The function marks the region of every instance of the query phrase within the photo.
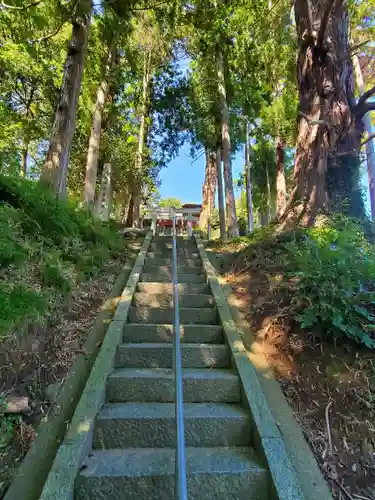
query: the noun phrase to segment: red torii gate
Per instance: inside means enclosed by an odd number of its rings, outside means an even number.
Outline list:
[[[158,224],[160,228],[172,228],[173,223],[171,219],[159,219]],[[199,209],[201,212],[202,206],[201,204],[184,204],[181,208],[176,210],[186,210],[191,209],[195,210]],[[192,227],[197,227],[199,223],[200,214],[200,213],[195,213],[190,217],[192,217],[191,221]],[[187,229],[187,225],[189,221],[183,220],[185,221],[179,220],[177,223],[178,228],[185,230]]]

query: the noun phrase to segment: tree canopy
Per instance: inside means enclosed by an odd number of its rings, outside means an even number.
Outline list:
[[[53,0],[31,3],[20,0],[1,6],[0,87],[0,170],[6,174],[38,179],[52,169],[62,184],[62,194],[93,203],[98,191],[103,164],[112,163],[113,212],[123,218],[139,204],[148,201],[158,187],[160,172],[178,152],[184,142],[189,141],[194,155],[221,150],[224,167],[224,190],[228,225],[236,219],[230,160],[235,153],[242,154],[247,123],[251,129],[250,154],[254,208],[261,210],[275,204],[276,183],[276,146],[282,144],[288,160],[297,142],[297,161],[294,176],[299,188],[293,191],[290,163],[286,171],[290,202],[306,198],[321,208],[355,211],[351,192],[359,192],[357,172],[360,164],[361,118],[374,107],[364,97],[355,112],[353,100],[359,91],[351,67],[350,54],[359,57],[366,90],[372,89],[374,77],[373,56],[374,2],[352,1],[336,3],[325,0],[321,6],[310,0],[313,24],[321,24],[321,40],[303,40],[299,19],[304,7],[299,1],[292,10],[289,1],[191,1],[175,0],[171,2],[139,1],[91,3],[87,0],[73,0],[62,4]],[[316,117],[312,108],[301,93],[303,85],[295,59],[297,53],[308,62],[308,50],[315,45],[324,46],[326,63],[312,59],[311,72],[332,60],[334,79],[324,75],[321,81],[309,79],[311,91],[317,86],[325,89],[324,100],[331,102],[327,117]],[[346,87],[344,101],[348,107],[347,118],[354,126],[350,141],[344,131],[333,135],[335,104],[327,94],[330,85],[338,86],[341,61],[337,44],[330,28],[335,23],[347,33],[349,45],[345,47],[351,81]],[[301,152],[302,128],[307,126],[316,139],[309,147],[322,152],[319,141],[327,145],[325,157],[320,161],[329,163],[327,180],[318,176],[310,181],[298,181]],[[331,168],[341,157],[350,172],[347,183],[336,192],[332,186],[340,183],[330,178],[338,171]],[[326,183],[319,202],[313,201],[311,184]],[[73,87],[78,91],[76,104],[71,94]],[[74,60],[76,49],[82,62]],[[343,20],[349,12],[350,25]],[[64,113],[64,102],[70,103]]]

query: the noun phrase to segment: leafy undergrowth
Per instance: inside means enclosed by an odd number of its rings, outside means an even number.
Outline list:
[[[257,342],[274,368],[275,372],[322,470],[332,489],[335,498],[375,499],[375,363],[374,359],[375,329],[375,248],[367,240],[362,229],[356,222],[340,217],[321,219],[318,227],[279,233],[277,225],[258,230],[249,238],[240,238],[226,243],[212,242],[209,250],[215,252],[218,264],[232,287],[240,305],[253,327]],[[249,348],[253,339],[244,339]]]
[[[26,452],[35,435],[35,428],[53,400],[53,392],[66,375],[82,345],[104,299],[110,290],[130,252],[125,246],[124,238],[114,226],[101,224],[73,206],[56,200],[36,184],[26,181],[0,176],[0,367],[0,411],[4,409],[3,400],[11,394],[29,398],[31,412],[24,416],[0,414],[0,498],[6,489],[14,470]]]
[[[58,201],[49,193],[42,189],[35,183],[10,177],[0,176],[0,275],[1,279],[0,298],[0,339],[23,328],[31,321],[43,322],[51,313],[61,300],[78,283],[86,280],[93,276],[110,257],[122,249],[123,243],[119,233],[112,227],[93,220],[88,214],[65,202]]]

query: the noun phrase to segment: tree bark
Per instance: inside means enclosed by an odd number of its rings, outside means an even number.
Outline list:
[[[246,122],[246,129],[245,152],[245,173],[246,195],[246,202],[248,225],[248,234],[252,233],[254,229],[254,222],[252,200],[252,194],[251,175],[250,152],[249,137],[249,133],[248,122]]]
[[[217,177],[216,153],[210,152],[206,147],[206,156],[205,179],[203,186],[202,201],[202,209],[200,214],[200,218],[199,225],[202,230],[208,231],[208,225],[211,224],[214,206]]]
[[[73,137],[75,129],[78,103],[82,80],[85,61],[92,8],[92,0],[82,0],[78,5],[76,18],[73,23],[72,34],[64,70],[63,82],[60,89],[58,101],[54,117],[49,147],[39,182],[46,185],[56,193],[57,197],[62,198],[66,197],[66,189],[69,161]]]
[[[134,187],[132,198],[133,200],[133,220],[132,224],[134,228],[135,227],[139,228],[140,226],[140,209],[142,197],[142,187],[141,183],[137,183]]]
[[[84,203],[87,208],[91,210],[94,204],[96,187],[98,164],[100,148],[100,144],[102,127],[102,123],[106,102],[108,97],[110,73],[114,57],[111,49],[110,51],[105,65],[104,74],[104,79],[98,87],[94,114],[89,143],[86,167],[86,173],[84,187]]]
[[[277,193],[276,204],[276,217],[279,218],[283,215],[286,209],[286,184],[284,166],[284,143],[279,135],[276,139],[276,189]]]
[[[226,88],[223,56],[219,48],[217,56],[217,65],[218,89],[220,101],[221,113],[222,150],[224,169],[224,178],[226,209],[226,219],[229,237],[235,237],[239,236],[239,232],[236,213],[235,199],[234,195],[233,184],[231,160],[231,144],[229,122],[229,112],[228,108]]]
[[[370,200],[371,214],[371,219],[375,221],[375,152],[374,141],[373,139],[366,142],[365,149],[366,147],[366,154],[369,188]],[[353,55],[352,58],[356,82],[360,97],[364,94],[365,90],[362,72],[359,59],[357,55]],[[369,114],[366,114],[363,119],[365,132],[368,139],[372,134],[372,129],[371,118]]]
[[[126,226],[128,227],[132,227],[133,225],[133,211],[134,203],[133,196],[131,196],[129,204],[127,216],[126,221]]]
[[[95,216],[102,221],[108,221],[110,217],[111,209],[112,191],[112,187],[111,178],[112,172],[111,163],[106,163],[103,167],[100,189],[95,209]]]
[[[270,164],[266,163],[266,180],[267,194],[266,215],[267,219],[267,223],[271,221],[273,217],[273,207],[271,189],[270,179],[269,172],[269,165]]]
[[[119,220],[120,218],[122,224],[126,224],[129,207],[130,203],[131,197],[130,193],[126,190],[124,191],[119,193],[117,202],[119,206]]]
[[[299,95],[299,117],[296,158],[294,168],[295,188],[291,197],[291,203],[299,199],[304,201],[304,221],[308,224],[313,224],[318,210],[326,209],[342,211],[347,205],[347,213],[356,216],[361,209],[358,197],[358,166],[354,164],[359,151],[360,135],[359,124],[352,115],[354,99],[353,69],[349,51],[348,36],[348,12],[344,1],[324,0],[296,0],[294,6],[298,40],[297,76]],[[350,157],[349,151],[354,152],[354,158]]]
[[[140,116],[140,124],[138,146],[135,163],[135,197],[133,194],[133,227],[139,227],[140,223],[140,209],[142,185],[143,163],[144,148],[147,136],[147,120],[150,104],[149,102],[151,86],[151,59],[152,55],[151,50],[144,52],[144,63],[142,89],[142,100]]]
[[[24,178],[26,177],[27,173],[27,161],[28,157],[29,141],[27,140],[24,141],[24,146],[22,152],[22,160],[20,172],[20,176]]]
[[[217,147],[216,158],[217,177],[218,191],[218,208],[219,212],[220,230],[220,239],[225,240],[227,235],[226,234],[225,213],[224,204],[223,185],[223,181],[221,163],[221,147]]]

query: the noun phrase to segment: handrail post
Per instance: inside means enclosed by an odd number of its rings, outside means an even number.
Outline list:
[[[181,352],[180,329],[179,306],[179,298],[177,272],[177,253],[176,230],[176,211],[172,208],[173,232],[172,279],[173,283],[174,326],[173,345],[173,369],[175,377],[175,403],[176,433],[177,441],[176,446],[175,469],[175,496],[176,500],[187,500],[187,482],[186,467],[185,448],[184,425],[183,390]]]

